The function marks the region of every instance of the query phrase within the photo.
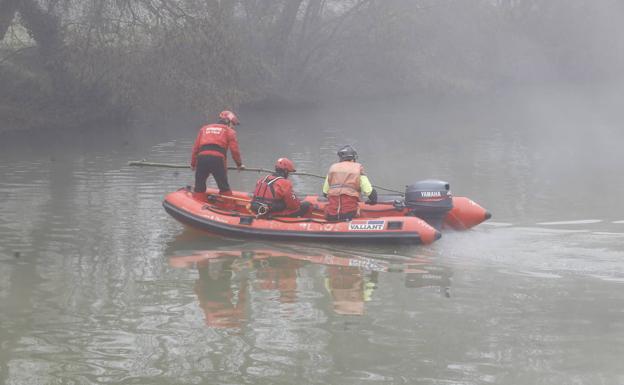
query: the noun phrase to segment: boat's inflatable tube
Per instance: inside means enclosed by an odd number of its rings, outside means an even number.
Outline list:
[[[330,222],[323,219],[320,212],[308,218],[277,218],[267,219],[252,217],[245,207],[249,197],[247,193],[235,192],[233,202],[236,206],[235,210],[230,210],[232,202],[227,206],[223,201],[229,198],[219,196],[217,191],[208,190],[206,200],[195,197],[188,189],[182,189],[167,195],[163,203],[165,210],[177,220],[194,228],[227,236],[244,237],[252,237],[276,240],[344,241],[357,242],[400,242],[428,244],[440,238],[441,233],[418,217],[394,215],[387,216],[379,215],[372,216],[364,215],[349,222]],[[305,199],[317,203],[318,210],[323,210],[316,197],[308,197]],[[217,198],[211,201],[210,196]],[[389,209],[388,212],[396,213]]]
[[[453,204],[453,208],[449,211],[444,220],[443,227],[448,227],[457,230],[465,230],[473,227],[491,218],[491,213],[470,199],[465,197],[453,197],[452,200]]]
[[[447,182],[427,180],[408,186],[405,197],[386,197],[374,206],[360,202],[360,217],[350,222],[329,222],[324,219],[323,211],[328,199],[314,195],[307,196],[302,199],[311,203],[315,210],[305,218],[258,218],[249,211],[248,205],[252,197],[250,193],[234,191],[232,197],[220,196],[217,189],[210,189],[204,194],[193,194],[188,187],[166,195],[163,205],[167,212],[179,221],[198,229],[223,235],[239,237],[255,237],[269,239],[280,239],[330,241],[334,240],[353,241],[430,243],[439,238],[441,229],[467,230],[490,218],[491,214],[470,198],[451,196]]]

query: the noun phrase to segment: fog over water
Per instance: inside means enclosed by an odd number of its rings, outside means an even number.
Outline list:
[[[4,383],[347,383],[543,383],[621,384],[624,335],[622,308],[624,214],[618,199],[624,191],[619,169],[623,159],[617,144],[622,140],[617,94],[593,88],[532,88],[480,98],[429,98],[348,104],[304,110],[242,109],[239,134],[244,161],[251,166],[269,167],[277,156],[289,156],[303,172],[324,173],[340,144],[353,143],[373,183],[397,189],[419,179],[436,177],[450,182],[453,193],[473,198],[493,213],[493,220],[465,233],[447,233],[433,245],[405,247],[277,243],[223,239],[189,231],[166,214],[160,205],[164,194],[192,182],[191,172],[127,167],[127,160],[145,159],[174,163],[187,163],[196,127],[181,126],[174,131],[153,127],[118,135],[83,133],[51,140],[48,132],[26,140],[15,138],[2,150],[0,172],[1,209],[0,236],[1,377]],[[233,188],[250,190],[258,174],[230,172]],[[317,179],[293,178],[298,193],[319,193]],[[318,263],[326,255],[350,261],[352,268]]]
[[[624,63],[624,5],[618,0],[433,1],[409,0],[265,0],[191,1],[187,0],[115,1],[0,0],[0,384],[41,384],[597,384],[624,384],[624,151],[623,67]],[[492,219],[466,232],[443,231],[443,237],[429,246],[288,242],[226,238],[186,229],[161,207],[165,194],[194,183],[191,170],[128,167],[132,159],[188,165],[197,129],[223,109],[234,109],[243,123],[236,129],[245,165],[271,169],[277,157],[290,157],[299,171],[325,175],[341,145],[352,144],[373,184],[399,190],[416,181],[432,178],[449,181],[453,195],[469,197],[492,213]],[[230,171],[230,185],[236,190],[251,191],[261,173]],[[320,179],[292,175],[297,195],[320,194]]]

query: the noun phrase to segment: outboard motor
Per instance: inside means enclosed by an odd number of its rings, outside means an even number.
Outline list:
[[[417,182],[411,185],[406,186],[405,197],[405,205],[409,210],[408,215],[419,217],[438,230],[440,230],[447,214],[453,207],[452,198],[449,183],[443,181],[430,179]]]

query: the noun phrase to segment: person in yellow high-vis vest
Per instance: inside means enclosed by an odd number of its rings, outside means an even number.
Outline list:
[[[327,197],[329,201],[325,208],[325,215],[328,220],[351,220],[358,215],[358,209],[361,195],[365,195],[368,199],[367,203],[374,204],[377,202],[377,192],[372,186],[370,181],[364,173],[363,165],[356,162],[357,158],[357,151],[352,147],[348,145],[341,148],[338,152],[339,161],[331,166],[329,170],[323,186],[323,194]]]

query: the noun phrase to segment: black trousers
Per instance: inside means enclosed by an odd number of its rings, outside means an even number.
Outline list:
[[[311,203],[306,201],[307,202],[301,202],[300,208],[296,211],[282,216],[289,217],[299,217],[305,215],[311,208]]]
[[[195,185],[194,192],[206,192],[206,179],[212,174],[214,177],[219,189],[219,193],[230,191],[230,188],[227,177],[227,171],[225,167],[225,160],[221,157],[209,155],[199,155],[197,158],[197,163],[195,175]]]

